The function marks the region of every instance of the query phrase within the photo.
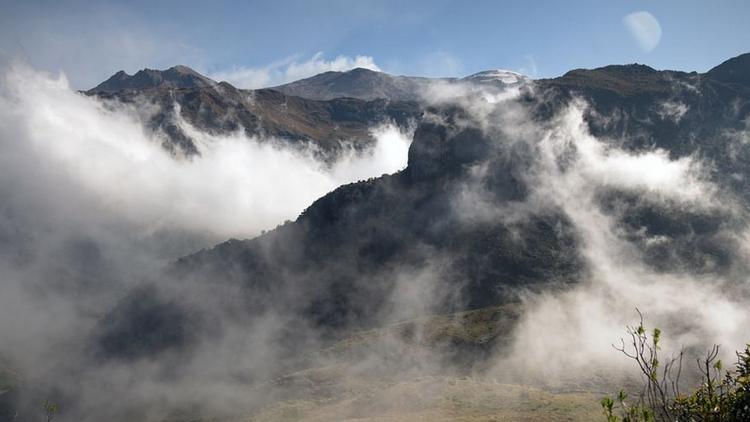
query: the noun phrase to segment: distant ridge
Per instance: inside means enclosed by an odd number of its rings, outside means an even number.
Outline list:
[[[178,65],[165,70],[144,69],[139,71],[133,75],[129,75],[124,71],[120,71],[116,73],[111,77],[94,88],[87,92],[91,94],[96,93],[112,93],[127,90],[139,90],[153,88],[202,88],[216,85],[217,83],[211,79],[200,74],[187,66],[182,65]]]
[[[439,83],[467,83],[496,86],[509,86],[521,84],[531,80],[526,76],[509,70],[493,69],[476,73],[463,78],[435,78],[395,75],[363,68],[356,68],[348,71],[329,71],[307,78],[274,87],[268,88],[286,95],[321,101],[327,101],[339,98],[352,98],[367,101],[383,99],[393,101],[420,101],[430,84]],[[96,87],[89,90],[87,94],[112,94],[124,91],[134,91],[158,88],[200,89],[217,85],[216,81],[200,74],[187,66],[180,65],[164,70],[143,69],[132,75],[119,71]]]
[[[530,79],[525,76],[515,72],[499,69],[489,70],[473,74],[464,78],[434,78],[407,76],[398,76],[362,68],[358,68],[343,72],[330,71],[308,78],[271,88],[285,94],[317,100],[326,100],[345,97],[355,98],[364,100],[385,99],[396,101],[412,101],[420,99],[428,85],[436,82],[453,83],[467,82],[485,85],[501,85],[505,86],[523,83]]]
[[[304,79],[271,88],[285,94],[318,100],[328,100],[345,97],[361,99],[367,101],[381,98],[398,101],[407,101],[417,99],[420,91],[431,81],[431,78],[403,76],[396,76],[385,73],[362,68],[356,68],[346,72],[332,71],[326,72]]]

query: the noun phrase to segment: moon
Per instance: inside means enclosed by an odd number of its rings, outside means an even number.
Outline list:
[[[623,22],[627,29],[643,51],[648,52],[652,51],[660,42],[662,31],[661,27],[657,19],[650,13],[646,11],[641,11],[629,14],[623,18]]]

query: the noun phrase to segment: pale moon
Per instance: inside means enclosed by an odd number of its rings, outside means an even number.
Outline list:
[[[659,44],[662,33],[661,27],[658,21],[651,13],[644,11],[640,11],[628,15],[623,18],[623,22],[630,33],[644,52],[650,52]]]

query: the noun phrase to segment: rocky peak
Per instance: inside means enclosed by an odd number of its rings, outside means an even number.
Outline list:
[[[133,75],[129,75],[124,71],[119,71],[105,81],[94,88],[88,91],[88,93],[112,93],[127,90],[138,90],[154,88],[202,88],[216,85],[216,82],[186,66],[182,65],[178,65],[165,70],[145,69],[139,71]]]

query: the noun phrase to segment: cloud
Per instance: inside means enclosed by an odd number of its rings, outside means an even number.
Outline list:
[[[512,350],[508,355],[499,354],[493,376],[506,381],[562,387],[589,385],[604,388],[633,369],[611,346],[637,317],[635,307],[644,311],[647,325],[660,327],[666,335],[663,356],[683,347],[693,351],[720,343],[727,357],[748,340],[748,316],[742,311],[748,304],[745,270],[748,217],[738,199],[724,190],[721,181],[714,179],[712,164],[699,154],[677,156],[666,149],[633,149],[627,136],[611,138],[595,136],[589,129],[591,119],[603,118],[581,100],[575,100],[557,110],[554,117],[540,120],[512,94],[500,95],[479,87],[433,85],[428,97],[433,103],[458,104],[467,111],[466,124],[480,126],[496,143],[497,153],[488,153],[488,157],[516,157],[515,151],[522,151],[509,173],[521,179],[527,192],[522,199],[499,199],[492,187],[492,160],[474,166],[451,202],[458,216],[468,223],[502,224],[510,227],[538,215],[562,215],[569,225],[559,229],[574,234],[583,269],[575,285],[542,293],[517,288],[525,308],[514,334]],[[652,114],[677,121],[690,111],[686,104],[669,102],[655,104]],[[721,220],[710,232],[690,227],[698,220]],[[687,225],[687,233],[668,229],[664,235],[664,224]],[[529,91],[543,101],[547,93],[537,90]],[[724,248],[733,252],[723,257]]]
[[[627,29],[643,51],[648,52],[652,51],[660,42],[662,31],[661,27],[657,19],[650,13],[646,11],[639,11],[628,15],[623,18],[623,22]]]
[[[331,60],[326,60],[322,52],[318,52],[309,59],[303,62],[298,62],[296,55],[263,67],[254,68],[242,67],[211,73],[210,77],[219,81],[226,81],[241,88],[254,89],[275,86],[316,75],[328,71],[346,71],[356,68],[364,68],[377,71],[381,70],[370,56],[358,55],[354,57],[340,55]]]
[[[497,377],[518,382],[536,382],[552,386],[580,386],[582,381],[605,384],[629,370],[628,362],[620,359],[610,344],[617,342],[626,325],[634,322],[636,306],[645,312],[648,325],[661,327],[669,339],[664,343],[664,355],[684,347],[694,350],[716,343],[725,347],[727,356],[746,341],[748,335],[747,296],[736,292],[744,290],[743,281],[711,270],[710,257],[704,272],[689,272],[682,265],[673,270],[656,270],[645,261],[646,250],[659,243],[673,249],[677,238],[650,233],[646,227],[628,227],[622,218],[637,218],[639,206],[651,207],[663,215],[688,221],[691,217],[679,213],[691,212],[695,215],[733,215],[740,208],[709,179],[710,170],[695,157],[672,158],[663,150],[635,151],[619,146],[619,141],[599,138],[589,133],[584,102],[573,102],[547,123],[529,124],[531,116],[515,112],[506,104],[501,104],[496,114],[488,113],[487,130],[499,130],[504,144],[527,143],[534,152],[532,164],[523,175],[530,189],[528,197],[521,203],[494,203],[490,195],[471,185],[457,196],[457,209],[471,219],[507,221],[550,210],[563,212],[580,242],[579,251],[586,267],[575,287],[561,291],[522,294],[526,310],[516,330],[513,352],[499,358],[495,373]],[[725,220],[733,229],[719,229],[712,235],[715,241],[731,245],[743,244],[747,215],[741,213],[738,221]],[[621,209],[610,209],[602,201],[602,196],[613,193],[635,196],[637,205],[621,205]],[[746,258],[746,251],[739,250],[732,258],[739,266]],[[609,381],[595,380],[599,370],[608,375]]]
[[[189,159],[175,158],[160,147],[162,139],[145,128],[137,110],[74,92],[64,75],[51,75],[18,63],[3,70],[0,80],[0,308],[0,357],[44,389],[69,378],[66,371],[74,371],[81,401],[66,401],[68,415],[75,420],[162,420],[160,411],[179,400],[210,402],[223,409],[240,409],[262,394],[248,390],[248,381],[236,379],[238,367],[264,377],[284,364],[283,347],[277,346],[293,305],[278,303],[280,313],[237,323],[222,313],[227,302],[217,303],[219,285],[196,285],[162,276],[157,284],[169,300],[189,303],[222,319],[222,334],[206,345],[195,345],[195,357],[180,370],[190,381],[163,380],[167,360],[107,365],[93,359],[86,348],[99,319],[136,285],[159,276],[165,265],[177,258],[231,237],[251,237],[297,215],[319,197],[343,184],[404,169],[411,136],[389,125],[371,128],[376,142],[366,151],[345,150],[334,163],[319,162],[313,150],[289,148],[283,139],[252,138],[236,133],[220,136],[206,134],[178,119],[174,122],[195,140],[202,155]],[[143,417],[126,417],[123,412],[139,410],[138,403],[161,403],[158,409],[142,407]],[[116,405],[109,402],[114,393],[119,397]]]
[[[684,116],[689,110],[689,106],[683,102],[677,101],[672,101],[666,100],[658,104],[657,114],[664,120],[670,120],[675,123],[679,123]]]
[[[319,162],[311,152],[286,149],[282,140],[249,138],[238,133],[219,136],[204,133],[180,120],[175,122],[195,140],[202,155],[191,160],[176,159],[159,148],[160,139],[145,131],[136,111],[73,92],[64,76],[55,77],[19,65],[10,69],[0,83],[0,336],[4,353],[8,353],[41,382],[75,385],[80,396],[66,401],[80,413],[68,413],[75,420],[147,420],[124,412],[141,410],[155,421],[174,417],[160,412],[197,403],[225,411],[240,411],[278,393],[293,393],[295,381],[317,388],[309,379],[327,373],[308,372],[257,384],[247,380],[263,380],[285,368],[285,356],[303,350],[308,363],[319,358],[303,337],[317,334],[292,316],[306,294],[320,286],[311,274],[270,307],[275,310],[250,321],[228,317],[245,297],[216,279],[196,287],[188,277],[171,284],[167,277],[157,283],[179,304],[188,303],[217,317],[216,337],[194,347],[190,358],[176,363],[163,359],[101,365],[74,347],[85,342],[98,317],[142,277],[155,274],[163,263],[173,258],[178,247],[163,249],[165,232],[192,233],[206,231],[216,236],[250,235],[297,214],[315,198],[342,183],[398,170],[406,164],[409,137],[389,125],[372,129],[378,143],[363,155],[351,150],[330,166]],[[721,201],[698,157],[673,158],[663,150],[633,151],[588,132],[585,103],[575,102],[547,121],[535,121],[519,99],[519,88],[492,90],[465,85],[435,86],[426,94],[440,106],[459,103],[500,148],[517,143],[531,156],[516,167],[531,189],[516,205],[514,216],[556,209],[568,218],[587,268],[578,284],[564,291],[523,294],[525,309],[513,338],[513,354],[497,360],[498,378],[518,373],[521,382],[577,381],[596,364],[610,365],[615,355],[611,348],[636,305],[665,330],[665,352],[677,344],[695,345],[716,341],[730,348],[747,339],[749,324],[745,297],[723,288],[730,281],[719,275],[693,275],[675,271],[655,271],[643,262],[637,242],[660,243],[671,239],[627,228],[619,218],[630,209],[612,211],[601,204],[601,193],[624,192],[668,214],[678,208],[710,213],[732,207],[731,201]],[[391,322],[433,312],[432,303],[454,295],[440,277],[450,270],[450,258],[434,254],[424,267],[392,269],[393,286],[383,321]],[[389,328],[382,349],[366,351],[348,361],[357,371],[343,370],[341,365],[324,366],[341,372],[325,379],[325,391],[347,388],[346,379],[367,372],[381,376],[384,368],[430,366],[430,352],[407,344]],[[457,197],[467,211],[483,207],[483,219],[507,224],[507,212],[480,185],[492,173],[476,167],[466,195]],[[415,338],[428,335],[417,327]],[[398,373],[393,379],[404,380],[406,373]],[[750,234],[742,232],[746,248]],[[188,247],[201,243],[187,239]],[[333,259],[331,265],[349,265]]]
[[[4,111],[2,121],[4,148],[16,147],[10,141],[32,147],[22,159],[59,170],[85,191],[93,194],[113,212],[154,230],[166,226],[207,230],[223,237],[252,236],[287,219],[292,219],[314,200],[342,184],[394,172],[406,166],[409,136],[389,126],[372,129],[377,142],[373,148],[364,152],[344,151],[339,160],[330,165],[317,161],[313,149],[286,149],[284,140],[249,138],[241,133],[214,135],[201,132],[180,119],[176,123],[197,141],[201,156],[193,159],[178,160],[161,148],[159,139],[155,139],[144,130],[135,110],[121,107],[111,111],[95,98],[86,97],[71,90],[64,76],[54,77],[15,65],[5,78],[7,94],[0,99]],[[21,134],[20,138],[6,135],[11,130]]]

